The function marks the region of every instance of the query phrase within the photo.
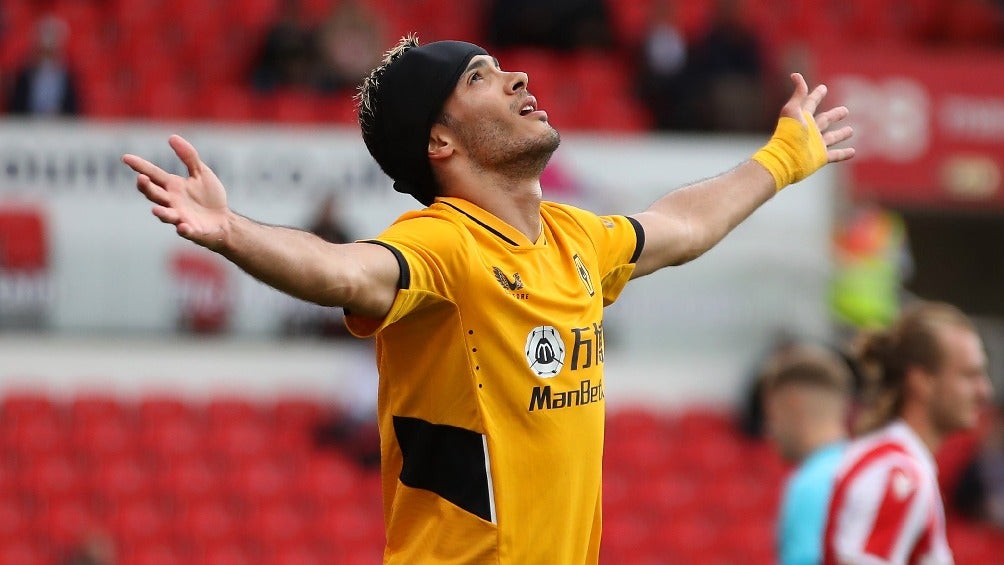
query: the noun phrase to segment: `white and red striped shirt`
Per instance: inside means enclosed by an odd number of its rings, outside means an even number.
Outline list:
[[[900,420],[851,442],[838,469],[824,532],[824,565],[852,564],[857,565],[950,565],[954,560],[946,538],[944,512],[937,480],[937,470],[931,453],[908,425]]]

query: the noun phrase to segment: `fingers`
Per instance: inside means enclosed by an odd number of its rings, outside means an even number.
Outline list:
[[[172,224],[177,224],[180,220],[178,212],[174,209],[159,205],[152,207],[152,214],[165,223]]]
[[[829,163],[844,161],[852,158],[855,154],[855,148],[841,148],[839,149],[829,149],[827,152],[827,158]]]
[[[827,87],[821,84],[815,87],[808,95],[802,105],[802,109],[806,111],[811,115],[814,115],[819,105],[827,92]]]
[[[135,155],[130,154],[126,154],[122,156],[122,161],[136,172],[146,176],[156,184],[163,187],[167,183],[171,176],[170,174],[148,161]]]
[[[143,173],[137,176],[137,187],[142,194],[150,201],[163,206],[169,206],[169,201],[167,191],[153,183],[149,177]]]
[[[830,132],[823,133],[822,137],[824,142],[827,147],[840,143],[852,137],[853,131],[849,125],[844,127]]]
[[[821,113],[815,116],[817,126],[820,131],[824,131],[833,124],[842,120],[849,115],[849,110],[843,106],[839,106]]]
[[[168,142],[179,158],[186,166],[190,176],[197,177],[201,173],[202,167],[202,163],[196,150],[193,145],[179,135],[173,135],[169,137]]]

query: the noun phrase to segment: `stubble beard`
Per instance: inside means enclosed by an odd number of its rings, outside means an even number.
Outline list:
[[[499,174],[514,181],[539,178],[554,152],[560,144],[560,134],[548,124],[546,130],[536,137],[528,139],[513,140],[511,132],[499,122],[480,123],[473,128],[463,128],[461,135],[470,151],[471,158],[480,169]]]

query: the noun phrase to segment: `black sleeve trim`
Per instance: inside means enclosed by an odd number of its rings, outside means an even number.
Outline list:
[[[402,290],[410,288],[410,269],[407,262],[401,252],[393,246],[385,242],[377,240],[362,240],[361,243],[368,243],[378,245],[387,249],[393,253],[399,265],[400,273],[398,281],[398,289]]]
[[[422,419],[400,416],[393,416],[394,431],[403,457],[403,464],[399,479],[404,485],[433,492],[464,510],[487,521],[492,521],[491,506],[484,442],[482,435],[474,431],[447,425],[431,423]]]
[[[629,262],[633,264],[637,262],[644,248],[645,242],[645,234],[642,225],[634,218],[629,216],[625,216],[627,220],[631,223],[634,228],[636,235],[636,248]]]

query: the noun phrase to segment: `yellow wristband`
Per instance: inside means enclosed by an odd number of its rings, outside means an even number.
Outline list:
[[[826,148],[812,114],[803,111],[806,124],[789,117],[781,117],[773,135],[766,145],[756,152],[752,158],[766,168],[775,180],[777,192],[789,184],[795,183],[807,177],[827,163]]]

